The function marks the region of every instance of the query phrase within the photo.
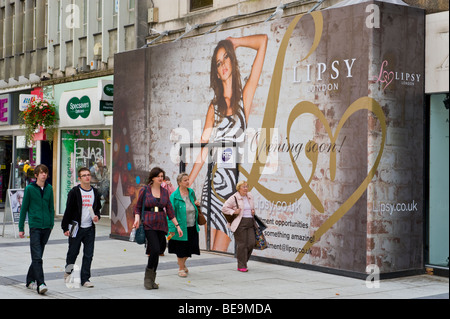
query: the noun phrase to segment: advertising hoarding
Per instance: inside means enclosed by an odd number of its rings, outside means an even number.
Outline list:
[[[206,184],[207,163],[201,148],[191,149],[186,166],[193,187],[212,223],[211,250],[234,252],[233,236],[220,215],[221,204],[231,195],[238,180],[246,180],[255,199],[257,213],[269,227],[264,232],[270,248],[253,254],[262,257],[361,273],[365,273],[367,265],[375,265],[384,273],[422,268],[423,152],[424,33],[424,11],[415,8],[370,1],[362,4],[330,9],[214,33],[116,55],[113,167],[112,235],[125,236],[131,231],[134,207],[139,189],[146,181],[150,168],[160,166],[174,182],[179,171],[181,143],[228,142],[238,143],[238,173],[231,167],[219,167],[214,156],[222,152],[212,149],[212,184]],[[205,204],[208,187],[212,189],[213,199],[210,207]],[[224,84],[231,76],[233,85]]]

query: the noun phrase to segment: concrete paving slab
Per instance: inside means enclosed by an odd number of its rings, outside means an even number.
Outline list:
[[[110,229],[108,224],[98,224],[91,280],[95,285],[93,289],[81,288],[68,288],[63,279],[65,260],[68,245],[57,220],[44,255],[44,271],[49,292],[42,296],[26,288],[24,283],[30,262],[29,239],[15,239],[12,227],[6,227],[6,235],[0,238],[0,299],[85,299],[141,299],[170,300],[179,302],[188,301],[215,300],[219,302],[226,300],[252,301],[256,300],[333,299],[449,299],[449,278],[425,275],[382,280],[378,288],[369,289],[364,280],[297,268],[251,260],[248,274],[236,271],[236,260],[229,254],[210,253],[202,251],[200,255],[189,259],[187,263],[190,272],[187,278],[180,278],[177,274],[178,269],[176,255],[166,253],[161,257],[157,273],[157,280],[161,289],[148,291],[143,287],[144,271],[147,262],[144,247],[134,243],[109,238]],[[81,253],[76,263],[81,266]]]

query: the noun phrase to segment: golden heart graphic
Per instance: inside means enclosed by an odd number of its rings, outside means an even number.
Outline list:
[[[288,138],[288,144],[290,144],[290,133],[292,125],[296,118],[303,114],[309,113],[315,115],[325,127],[332,144],[335,143],[342,127],[353,114],[364,109],[373,112],[380,122],[382,133],[382,140],[376,160],[368,175],[353,193],[319,228],[305,245],[295,260],[299,263],[311,246],[341,218],[345,215],[364,193],[374,176],[380,162],[384,149],[387,129],[385,115],[380,105],[373,99],[369,97],[362,97],[353,103],[344,113],[334,134],[332,132],[328,122],[323,114],[314,103],[305,101],[298,103],[292,110],[289,117],[287,126]],[[280,201],[293,202],[306,195],[315,209],[324,214],[324,208],[320,200],[309,186],[315,173],[318,153],[311,152],[306,154],[313,164],[311,175],[307,182],[301,174],[290,149],[290,155],[293,166],[301,186],[299,190],[289,194],[278,194],[259,183],[267,156],[257,157],[249,173],[239,165],[239,171],[248,179],[249,191],[254,187],[260,194],[270,201]],[[273,132],[270,128],[274,128],[277,112],[285,57],[290,38],[297,24],[304,15],[296,16],[287,29],[280,46],[273,73],[266,105],[266,109],[261,127],[271,133],[269,137],[258,142],[257,153],[264,152],[268,155]],[[306,59],[318,48],[323,30],[323,17],[321,11],[311,13],[315,26],[315,36],[311,49],[301,61]],[[336,152],[330,152],[330,165],[331,179],[334,180],[336,173]]]
[[[381,106],[373,99],[369,97],[362,97],[356,101],[347,109],[342,117],[334,134],[333,134],[328,122],[323,114],[316,105],[310,102],[306,101],[301,102],[296,105],[291,112],[288,120],[287,131],[287,140],[290,145],[290,133],[292,125],[296,118],[307,113],[315,115],[324,126],[332,144],[335,144],[339,135],[340,131],[349,118],[358,111],[365,109],[374,113],[380,122],[382,137],[380,148],[376,159],[373,166],[366,177],[360,185],[344,203],[337,209],[335,213],[324,222],[304,246],[295,261],[299,262],[309,250],[312,245],[319,240],[322,235],[327,231],[340,219],[346,214],[361,197],[366,190],[374,176],[380,162],[384,150],[387,128],[385,116]],[[336,178],[336,152],[330,152],[330,177],[332,181]],[[298,168],[291,150],[289,152],[294,169],[299,180],[304,180],[302,175]],[[320,206],[311,200],[312,205],[315,207]],[[315,165],[313,165],[313,174],[315,170]],[[311,190],[308,185],[308,189]]]

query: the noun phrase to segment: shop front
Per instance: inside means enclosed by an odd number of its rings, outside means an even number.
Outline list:
[[[144,185],[150,168],[160,166],[174,183],[182,165],[185,169],[209,222],[200,232],[202,249],[234,253],[234,237],[227,227],[221,208],[225,200],[233,194],[238,180],[247,180],[259,215],[268,226],[264,233],[269,244],[267,249],[253,252],[255,258],[311,268],[319,268],[361,278],[375,269],[383,276],[421,273],[424,265],[423,247],[424,203],[423,184],[424,96],[425,12],[419,8],[369,0],[363,3],[337,7],[302,15],[217,32],[116,55],[115,62],[115,95],[111,234],[125,239],[133,225],[133,211],[139,189]],[[207,148],[200,142],[237,143],[238,170],[218,165],[228,152],[214,147]],[[216,80],[230,77],[242,80],[242,88],[235,84],[233,93],[243,97],[229,111],[226,97]],[[187,154],[179,154],[186,145],[193,145]]]
[[[11,166],[13,155],[13,151],[12,134],[11,129],[7,131],[3,129],[8,126],[8,129],[11,123],[12,111],[12,99],[10,94],[6,95],[0,95],[0,164],[0,208],[4,208],[6,200],[7,192],[11,171]]]
[[[10,177],[13,149],[12,136],[8,135],[1,135],[0,138],[0,198],[0,208],[4,208],[6,200],[8,185]]]
[[[21,129],[19,121],[19,113],[29,102],[31,98],[38,98],[41,94],[41,90],[38,88],[14,92],[0,95],[0,195],[0,207],[4,209],[8,189],[24,189],[28,184],[34,180],[34,167],[38,164],[45,164],[50,168],[50,172],[48,181],[52,184],[52,177],[53,153],[48,141],[36,141],[31,144],[26,142],[24,131]]]
[[[449,143],[449,106],[450,102],[449,93],[449,21],[447,12],[427,15],[426,54],[426,94],[427,134],[425,140],[426,149],[427,173],[425,177],[428,182],[426,188],[428,203],[426,211],[425,237],[425,260],[428,270],[436,274],[442,274],[448,276],[449,262]]]
[[[68,84],[54,85],[55,100],[59,101],[60,130],[58,148],[58,177],[57,215],[63,215],[65,210],[68,192],[73,187],[79,184],[77,172],[80,167],[87,167],[91,172],[91,184],[100,190],[102,207],[101,213],[103,217],[110,217],[110,190],[112,123],[112,113],[99,110],[102,99],[100,92],[104,87],[102,79],[92,79]],[[109,77],[103,80],[113,81]]]

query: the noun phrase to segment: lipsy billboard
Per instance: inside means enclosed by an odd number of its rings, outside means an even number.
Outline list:
[[[424,11],[414,8],[370,1],[361,4],[325,10],[201,36],[116,55],[113,168],[112,235],[128,236],[134,220],[132,213],[139,189],[146,181],[150,168],[160,166],[175,184],[181,160],[186,163],[185,170],[210,222],[210,249],[234,252],[234,239],[220,210],[223,203],[234,192],[237,181],[246,180],[254,197],[257,213],[267,224],[265,235],[270,248],[252,253],[257,256],[360,273],[365,273],[367,265],[375,265],[384,273],[422,269],[423,152],[424,32]],[[206,249],[206,229],[201,228],[201,244]],[[208,164],[212,172],[212,183],[207,178]]]

